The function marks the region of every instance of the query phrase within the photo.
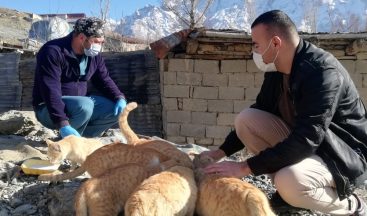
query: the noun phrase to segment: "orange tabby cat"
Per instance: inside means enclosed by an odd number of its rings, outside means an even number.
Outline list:
[[[177,160],[173,160],[169,157],[153,149],[135,148],[135,146],[128,145],[119,143],[112,143],[104,146],[96,150],[88,156],[82,165],[76,169],[70,172],[59,174],[44,174],[39,176],[38,179],[44,181],[60,181],[77,177],[87,171],[92,177],[96,177],[102,174],[108,170],[115,168],[127,163],[138,163],[147,166],[151,166],[158,165],[163,168],[168,167],[175,165],[180,164]]]
[[[246,215],[253,216],[275,216],[274,212],[272,211],[268,200],[265,194],[260,189],[249,183],[233,177],[226,177],[215,175],[204,175],[202,168],[213,162],[213,158],[196,156],[194,159],[194,164],[197,169],[195,171],[199,186],[198,195],[196,206],[196,213],[201,216],[242,216]]]
[[[190,168],[179,166],[175,166],[155,175],[154,175],[143,181],[131,195],[129,199],[126,201],[125,208],[125,216],[190,216],[194,215],[197,190],[193,172]]]
[[[164,140],[156,140],[140,139],[134,132],[130,127],[128,123],[128,119],[129,112],[136,108],[137,104],[134,102],[130,102],[126,107],[119,117],[119,126],[121,131],[124,135],[127,140],[127,144],[136,146],[138,148],[146,148],[153,149],[162,153],[169,157],[179,161],[180,165],[191,168],[193,167],[192,162],[189,156],[185,153],[176,148],[175,146],[168,142]]]
[[[83,184],[79,189],[75,197],[75,208],[76,216],[85,216],[89,215],[94,216],[109,216],[118,215],[118,213],[123,212],[124,205],[126,201],[135,188],[144,180],[150,176],[160,171],[160,169],[151,168],[147,168],[141,165],[133,163],[129,163],[113,169],[98,177],[92,178],[83,183]]]
[[[72,161],[72,168],[76,168],[76,164],[82,164],[85,160],[87,156],[100,147],[104,146],[101,141],[97,139],[78,137],[79,136],[70,135],[57,142],[54,142],[46,138],[46,142],[48,146],[47,156],[48,156],[50,162],[54,164],[58,164],[62,162],[62,161],[66,159]]]

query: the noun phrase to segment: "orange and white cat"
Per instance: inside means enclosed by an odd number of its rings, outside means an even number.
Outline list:
[[[211,157],[196,155],[194,159],[195,173],[198,184],[198,196],[196,206],[196,213],[200,216],[242,216],[246,215],[251,216],[275,216],[275,215],[271,208],[268,200],[265,194],[259,189],[250,183],[234,177],[224,177],[216,174],[208,175],[204,174],[202,168],[209,164],[215,162]]]
[[[50,162],[54,164],[58,164],[62,162],[62,161],[66,159],[71,161],[72,168],[76,168],[76,164],[81,164],[85,161],[86,157],[96,150],[104,145],[100,140],[92,138],[88,138],[80,137],[73,135],[69,135],[61,140],[56,142],[46,139],[46,142],[48,146],[47,156],[48,156]]]
[[[192,169],[180,166],[175,166],[165,171],[152,176],[143,181],[130,196],[125,205],[125,216],[192,216],[195,211],[195,207],[197,192],[197,188]]]
[[[134,146],[118,143],[113,143],[104,146],[96,150],[88,156],[82,165],[76,169],[72,171],[60,174],[59,173],[43,174],[38,177],[38,180],[45,181],[60,181],[68,179],[74,178],[86,172],[87,172],[93,177],[97,177],[101,175],[111,169],[113,169],[125,164],[130,163],[137,163],[142,165],[151,167],[152,166],[158,165],[165,169],[165,167],[170,167],[179,164],[178,160],[174,160],[167,156],[153,149],[135,148]]]
[[[76,216],[111,216],[118,215],[119,213],[124,211],[124,204],[136,187],[144,180],[150,176],[160,171],[159,167],[148,168],[138,164],[133,163],[129,163],[111,170],[98,177],[91,178],[82,184],[75,197],[75,202],[74,204]]]

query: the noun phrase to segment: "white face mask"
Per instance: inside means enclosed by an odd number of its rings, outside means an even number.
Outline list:
[[[84,52],[86,56],[88,56],[93,57],[98,55],[101,50],[102,46],[99,44],[92,43],[90,48],[88,49],[84,48]]]
[[[263,59],[263,55],[267,52],[270,47],[271,43],[271,40],[268,46],[265,51],[261,54],[254,52],[253,53],[253,59],[256,65],[261,71],[266,72],[277,71],[277,69],[274,63],[278,55],[279,51],[279,49],[272,63],[270,63],[266,64]]]

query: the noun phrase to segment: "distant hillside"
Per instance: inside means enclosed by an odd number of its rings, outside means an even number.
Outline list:
[[[31,26],[31,14],[17,11],[12,9],[0,8],[0,45],[4,43],[7,43],[15,45],[22,45],[25,38],[26,39],[27,38],[29,30]]]

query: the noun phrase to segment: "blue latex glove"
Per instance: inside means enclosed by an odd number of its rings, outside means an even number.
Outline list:
[[[118,100],[115,105],[114,111],[114,115],[116,116],[121,113],[126,106],[127,104],[126,100],[121,98],[121,99]]]
[[[62,138],[63,138],[70,135],[81,136],[79,133],[79,132],[69,125],[65,126],[61,128],[60,129],[59,131]]]

